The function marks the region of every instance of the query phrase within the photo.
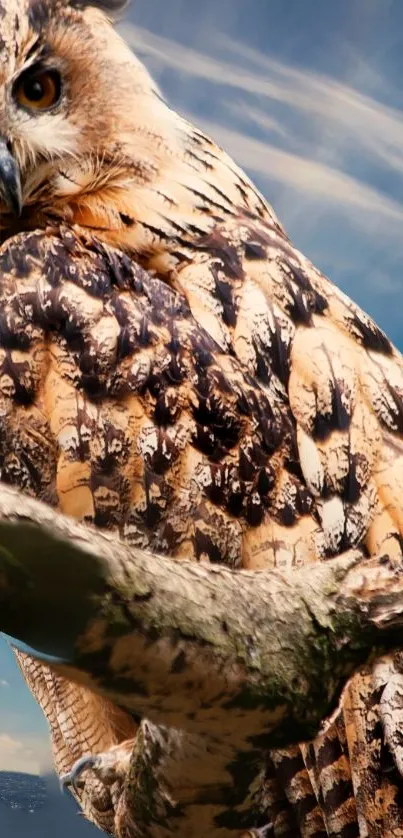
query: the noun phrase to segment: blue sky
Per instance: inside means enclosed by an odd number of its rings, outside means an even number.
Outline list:
[[[217,139],[251,175],[272,204],[296,245],[375,318],[397,344],[403,349],[401,315],[403,296],[403,94],[400,84],[403,74],[403,2],[395,0],[260,0],[135,0],[127,20],[119,25],[122,33],[151,70],[171,104]],[[0,767],[34,771],[44,770],[50,762],[46,726],[19,673],[6,644],[0,640]]]

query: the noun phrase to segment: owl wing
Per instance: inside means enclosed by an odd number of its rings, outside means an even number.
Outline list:
[[[272,484],[268,526],[249,529],[244,538],[243,564],[248,567],[290,567],[333,557],[352,547],[361,547],[367,555],[386,554],[395,564],[401,564],[403,451],[403,376],[402,357],[376,324],[293,247],[281,228],[274,223],[243,213],[212,232],[199,248],[199,256],[178,268],[176,282],[185,290],[199,324],[206,320],[219,345],[234,353],[268,396],[271,404],[284,398],[284,416],[290,410],[292,427],[290,448]],[[402,683],[401,654],[355,676],[346,691],[338,715],[315,742],[272,753],[267,766],[266,801],[274,835],[369,835],[401,834],[402,751],[400,734]]]

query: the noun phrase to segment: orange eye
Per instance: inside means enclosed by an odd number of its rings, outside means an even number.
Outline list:
[[[59,101],[61,92],[61,82],[59,74],[54,71],[43,71],[32,73],[28,71],[21,76],[18,81],[14,91],[14,95],[19,105],[25,108],[42,111],[50,109]]]

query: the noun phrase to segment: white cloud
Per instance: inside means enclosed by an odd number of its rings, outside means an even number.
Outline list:
[[[226,148],[236,159],[239,164],[250,171],[259,173],[262,177],[280,181],[294,189],[336,206],[343,212],[351,212],[351,208],[365,212],[365,217],[355,213],[355,223],[369,231],[370,220],[368,216],[373,216],[374,225],[378,231],[380,218],[385,222],[385,232],[401,238],[403,218],[403,205],[394,201],[371,187],[347,174],[314,160],[282,150],[270,144],[203,119],[198,121],[205,130]],[[190,120],[191,115],[184,115]]]
[[[260,69],[260,74],[251,74],[242,88],[250,93],[253,77],[256,93],[286,105],[295,110],[300,111],[307,117],[317,119],[319,124],[332,126],[332,142],[339,141],[346,145],[361,148],[369,155],[380,160],[389,167],[403,172],[403,114],[401,110],[389,106],[359,90],[317,72],[299,68],[269,57],[254,49],[220,35],[217,44],[239,57],[252,61]],[[378,93],[386,92],[387,86],[378,75],[377,80]]]
[[[10,685],[8,681],[4,679],[0,679],[0,688],[3,688],[10,687]]]
[[[217,111],[223,114],[222,120],[209,121],[189,112],[187,118],[200,124],[232,154],[241,165],[263,178],[271,178],[297,191],[303,191],[306,198],[325,203],[350,218],[353,225],[372,233],[375,223],[377,230],[400,241],[403,216],[403,204],[349,173],[348,152],[360,152],[370,160],[395,171],[403,172],[403,113],[349,86],[322,74],[292,66],[225,37],[212,35],[208,44],[213,54],[207,54],[129,23],[125,23],[121,30],[132,48],[151,62],[151,69],[170,67],[182,76],[202,79],[217,86],[229,86],[239,92],[238,103],[226,101],[225,93],[217,93]],[[276,143],[253,138],[245,125],[248,121],[261,129]],[[231,115],[238,120],[234,130],[227,124]],[[281,106],[279,113],[273,112],[273,104]],[[248,68],[242,67],[242,60],[248,61]]]
[[[337,132],[339,139],[356,144],[394,168],[403,171],[403,113],[398,109],[390,107],[352,87],[320,73],[296,67],[268,56],[252,48],[221,35],[210,37],[210,47],[221,56],[225,50],[234,56],[237,63],[202,52],[129,23],[125,23],[121,30],[131,47],[138,53],[151,58],[156,65],[169,67],[184,75],[193,76],[217,84],[229,86],[254,97],[263,97],[286,106],[293,110],[327,123]],[[241,58],[255,64],[257,70],[244,69],[240,63]]]
[[[5,732],[0,733],[0,771],[12,771],[36,774],[43,773],[51,766],[51,759],[49,751],[49,745],[46,739],[40,737],[30,736],[26,736],[21,740],[14,737]]]
[[[403,289],[401,266],[403,255],[403,111],[395,105],[403,102],[400,87],[393,88],[380,71],[387,63],[372,52],[370,63],[351,38],[337,43],[340,73],[348,71],[348,84],[313,69],[293,64],[290,48],[286,59],[276,57],[221,34],[210,20],[194,31],[194,44],[159,35],[147,28],[126,22],[121,25],[121,32],[135,52],[143,59],[173,106],[218,141],[252,177],[273,205],[294,242],[340,286],[373,316],[395,341],[401,342],[400,300]],[[152,15],[145,14],[140,0],[137,21],[152,21]],[[370,0],[376,12],[382,0]],[[164,34],[173,29],[160,24]],[[307,36],[298,32],[298,43]]]

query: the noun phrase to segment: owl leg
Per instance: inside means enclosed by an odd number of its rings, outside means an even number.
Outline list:
[[[70,786],[77,793],[86,781],[83,776],[88,771],[93,772],[96,776],[105,786],[110,787],[117,781],[122,781],[125,777],[129,769],[130,761],[136,739],[130,739],[122,742],[103,753],[92,755],[84,756],[77,760],[71,768],[70,772],[60,777],[60,783],[62,790]]]

